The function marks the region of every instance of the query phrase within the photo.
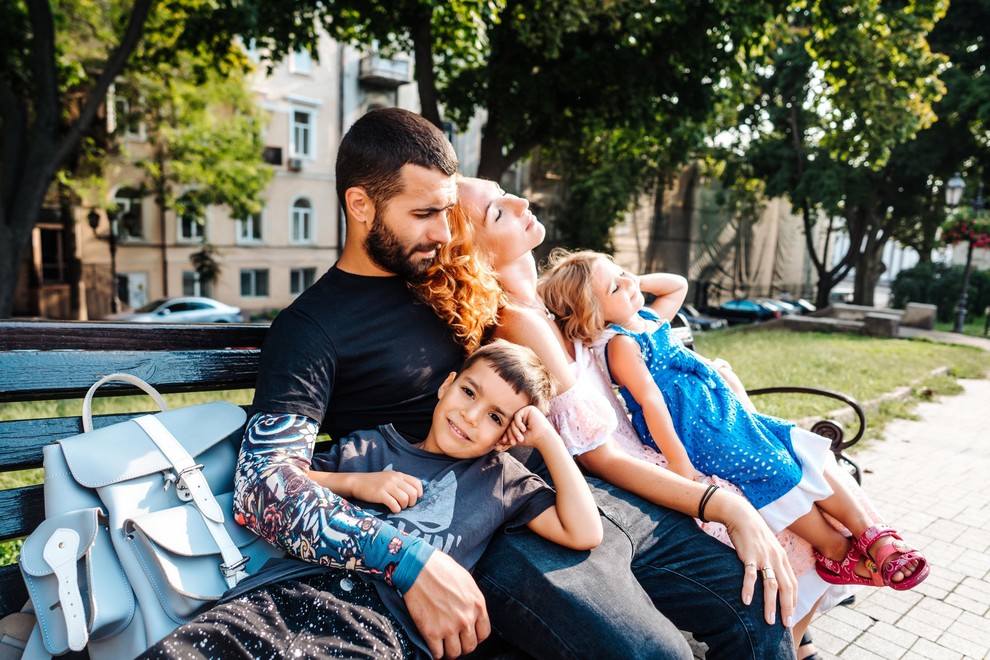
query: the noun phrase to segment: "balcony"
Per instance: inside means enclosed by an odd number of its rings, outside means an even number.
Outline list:
[[[393,89],[412,81],[410,59],[404,58],[386,59],[375,53],[362,56],[359,68],[359,79],[362,84],[378,88]]]

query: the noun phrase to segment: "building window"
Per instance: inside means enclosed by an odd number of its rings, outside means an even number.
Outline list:
[[[129,85],[125,83],[119,83],[111,86],[108,92],[109,101],[107,105],[107,117],[108,131],[120,137],[135,140],[145,140],[145,126],[139,109],[140,105],[136,102],[137,98],[135,90]]]
[[[290,243],[312,243],[313,211],[311,203],[307,198],[300,198],[293,203],[291,214],[290,239]]]
[[[245,218],[237,219],[237,242],[242,244],[261,243],[263,239],[262,228],[262,217],[260,213],[257,214],[251,214]]]
[[[66,267],[63,249],[63,232],[61,228],[52,228],[40,227],[41,259],[41,279],[43,284],[56,283],[62,283],[66,281]]]
[[[115,231],[120,240],[140,240],[144,238],[142,204],[142,196],[140,190],[132,188],[122,188],[117,191],[114,198],[115,210],[117,214],[117,224]]]
[[[315,149],[313,132],[315,125],[315,113],[309,110],[293,109],[291,113],[291,156],[311,159],[315,157]]]
[[[240,282],[241,296],[246,298],[255,297],[267,297],[269,294],[269,271],[266,269],[242,269],[240,272]]]
[[[185,243],[200,243],[203,239],[203,228],[206,224],[206,220],[200,213],[198,208],[187,207],[179,217],[179,240]]]
[[[302,268],[300,269],[291,269],[290,274],[290,294],[297,295],[301,293],[315,282],[316,268]]]
[[[290,61],[290,72],[295,74],[308,75],[312,75],[312,55],[308,49],[302,49],[293,52]]]
[[[209,296],[210,292],[209,285],[202,283],[198,272],[194,271],[183,271],[182,276],[182,288],[184,296]]]

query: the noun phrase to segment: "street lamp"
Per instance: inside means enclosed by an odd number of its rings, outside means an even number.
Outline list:
[[[109,232],[105,235],[101,235],[96,232],[100,221],[100,214],[93,208],[87,215],[88,222],[97,238],[108,242],[110,255],[111,285],[111,312],[116,314],[119,310],[119,306],[116,261],[116,256],[118,239],[117,230],[117,223],[120,212],[107,212],[109,224]]]
[[[973,241],[969,239],[960,295],[956,307],[956,315],[953,327],[953,332],[962,333],[965,324],[967,313],[968,287],[970,275],[972,255],[974,246]],[[961,202],[966,185],[958,172],[946,183],[946,203],[949,208],[956,208]],[[978,187],[977,195],[971,202],[974,213],[974,217],[978,217],[984,205],[983,194],[983,183],[981,182]]]

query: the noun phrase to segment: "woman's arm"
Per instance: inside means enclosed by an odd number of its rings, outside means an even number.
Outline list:
[[[671,320],[679,310],[685,299],[688,288],[688,281],[683,276],[667,273],[652,273],[639,276],[640,290],[653,294],[657,297],[649,306],[663,319]]]
[[[740,560],[746,567],[742,588],[742,599],[747,605],[751,602],[756,583],[758,568],[771,567],[776,574],[782,621],[789,625],[788,618],[793,616],[796,599],[796,579],[781,546],[765,522],[746,499],[719,489],[705,506],[705,518],[724,524]],[[700,502],[707,489],[706,485],[686,479],[670,471],[627,454],[612,439],[603,445],[578,457],[578,462],[589,472],[612,484],[660,505],[694,517],[698,516]],[[772,624],[776,611],[776,598],[766,598],[765,617]]]
[[[528,406],[517,412],[506,434],[503,446],[521,445],[530,446],[539,451],[549,471],[556,493],[556,503],[528,523],[527,527],[537,534],[558,544],[577,550],[589,550],[601,544],[603,532],[597,507],[586,482],[557,432],[543,414],[533,406]]]
[[[694,479],[697,473],[677,433],[662,394],[652,377],[642,358],[639,345],[631,338],[623,335],[619,335],[610,340],[606,348],[608,356],[608,366],[613,378],[618,385],[626,388],[643,409],[645,419],[651,435],[669,464],[669,469],[689,479]]]
[[[505,307],[496,327],[495,336],[520,345],[527,346],[535,352],[556,382],[558,394],[569,389],[577,382],[570,368],[569,360],[557,336],[546,321],[534,314]]]

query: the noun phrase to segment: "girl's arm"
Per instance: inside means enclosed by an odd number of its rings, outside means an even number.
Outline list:
[[[617,335],[607,344],[608,366],[613,378],[617,384],[628,389],[633,398],[642,406],[647,426],[658,447],[669,463],[669,469],[688,479],[693,479],[698,474],[678,436],[661,392],[652,377],[642,358],[639,345],[631,338],[623,335]]]
[[[796,580],[782,547],[765,522],[747,500],[730,492],[718,489],[705,506],[705,518],[725,525],[740,561],[746,566],[741,595],[744,603],[749,604],[755,589],[757,576],[756,568],[769,566],[775,571],[778,581],[781,617],[785,624],[793,614],[796,600]],[[615,440],[611,439],[604,444],[579,456],[577,460],[591,474],[657,504],[694,517],[698,515],[700,502],[707,489],[706,485],[690,480],[661,467],[630,455],[621,449]],[[772,624],[776,613],[776,603],[768,599],[765,605],[765,619]]]
[[[688,286],[687,280],[683,276],[667,273],[653,273],[639,276],[640,289],[644,292],[655,294],[656,298],[649,306],[663,319],[671,320],[679,310],[686,297]]]
[[[390,470],[369,473],[359,472],[329,472],[310,470],[307,475],[316,483],[342,497],[366,502],[383,504],[394,514],[406,508],[413,506],[423,493],[423,488],[420,480],[410,475]]]
[[[601,544],[603,530],[597,508],[586,481],[565,447],[560,437],[545,416],[536,407],[528,406],[516,413],[499,447],[505,449],[518,444],[533,447],[540,452],[548,469],[556,491],[556,503],[526,524],[528,528],[542,537],[569,548],[577,550],[589,550]]]

